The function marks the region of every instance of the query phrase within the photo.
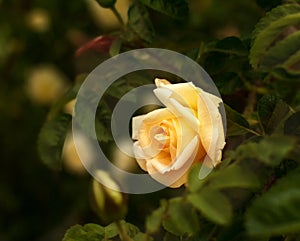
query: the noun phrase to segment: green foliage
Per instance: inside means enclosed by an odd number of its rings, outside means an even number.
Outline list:
[[[225,105],[226,114],[227,122],[227,131],[226,133],[227,137],[231,136],[240,135],[247,134],[245,133],[251,132],[250,126],[247,120],[240,114],[236,111],[231,108],[227,105]]]
[[[274,235],[287,234],[295,232],[299,232],[300,228],[300,209],[299,211],[300,195],[299,185],[300,179],[300,169],[298,168],[276,182],[274,186],[266,193],[265,193],[254,201],[247,211],[246,218],[246,227],[250,235],[261,236],[270,236]]]
[[[299,69],[297,65],[299,61],[300,36],[299,33],[300,13],[299,15],[300,7],[298,4],[288,4],[286,5],[282,5],[272,10],[263,18],[260,21],[257,25],[253,33],[254,41],[249,56],[252,66],[256,69],[264,71],[272,71],[279,68],[293,75],[299,75]]]
[[[38,139],[38,150],[42,160],[45,164],[51,168],[56,169],[61,169],[61,155],[63,146],[67,132],[69,129],[71,121],[71,116],[67,114],[62,114],[57,116],[53,119],[46,121],[40,132]]]
[[[148,233],[153,233],[158,232],[159,229],[167,207],[167,202],[164,201],[164,199],[161,203],[161,205],[159,208],[152,212],[152,214],[147,217],[146,222],[146,229]]]
[[[154,30],[151,22],[149,16],[147,8],[139,2],[135,1],[130,7],[128,11],[128,24],[131,29],[143,40],[148,43],[152,42],[154,38]]]
[[[181,236],[186,235],[191,236],[195,234],[196,234],[199,229],[199,226],[197,216],[193,208],[189,203],[185,202],[180,198],[175,198],[177,199],[172,199],[169,201],[167,209],[164,217],[162,223],[163,227],[169,232],[177,236]]]
[[[167,0],[140,0],[140,2],[141,2],[147,6],[155,10],[165,14],[171,17],[180,19],[185,18],[188,16],[188,2],[185,0],[174,0],[171,2]]]
[[[82,240],[89,241],[94,241],[101,240],[104,238],[105,232],[103,227],[99,225],[95,224],[87,224],[83,226],[79,225],[76,225],[70,228],[66,233],[63,239],[63,241],[84,241]]]
[[[212,188],[203,188],[202,190],[196,193],[191,194],[188,196],[188,200],[208,219],[216,223],[221,225],[225,225],[229,223],[231,221],[232,215],[232,207],[229,201],[226,196],[219,191],[216,190]]]
[[[118,221],[117,223],[113,223],[107,226],[103,227],[97,224],[90,223],[83,226],[79,225],[76,225],[70,228],[66,233],[62,241],[98,241],[119,240],[118,237],[125,241],[124,236],[126,236],[128,240],[140,241],[145,240],[148,238],[146,234],[140,232],[138,228],[131,224],[124,221]],[[151,241],[151,237],[148,240]]]
[[[275,133],[277,132],[279,127],[282,127],[283,121],[287,118],[291,111],[289,106],[278,97],[274,95],[265,95],[264,97],[259,100],[258,107],[258,116],[263,129],[266,134],[270,134]]]
[[[251,142],[239,146],[235,152],[230,153],[230,157],[237,160],[241,160],[249,158],[255,159],[260,161],[270,166],[276,166],[280,164],[280,163],[288,154],[295,146],[294,139],[287,136],[270,136],[272,137],[267,137],[263,139],[257,143]]]
[[[203,181],[198,178],[201,164],[196,165],[189,173],[187,186],[172,190],[167,189],[149,195],[130,195],[121,208],[128,209],[127,220],[133,223],[118,221],[105,227],[97,224],[75,225],[67,231],[63,240],[76,240],[147,241],[151,240],[222,241],[258,240],[265,241],[298,240],[300,231],[299,210],[300,118],[299,71],[300,51],[300,9],[299,0],[247,0],[243,1],[229,0],[191,0],[132,0],[127,13],[128,21],[122,20],[122,9],[117,9],[116,0],[96,1],[112,11],[121,23],[111,29],[101,24],[97,25],[85,5],[85,1],[77,0],[69,4],[60,0],[42,1],[24,3],[17,1],[0,1],[0,43],[4,46],[0,51],[0,68],[3,81],[0,81],[0,131],[2,152],[0,210],[0,240],[59,240],[63,235],[66,223],[86,223],[102,217],[104,213],[113,221],[125,217],[125,210],[121,216],[113,216],[115,209],[112,198],[105,198],[105,190],[98,195],[106,201],[105,209],[92,213],[88,201],[88,175],[76,175],[65,169],[60,173],[49,171],[46,167],[60,169],[63,144],[71,123],[71,116],[63,113],[66,104],[75,98],[87,74],[96,66],[110,57],[129,50],[147,47],[165,48],[186,54],[202,65],[217,85],[224,101],[228,128],[222,162]],[[124,94],[136,87],[153,82],[154,77],[169,75],[153,70],[130,73],[116,81],[105,93],[98,106],[94,123],[88,123],[92,112],[89,107],[97,90],[76,106],[74,111],[83,113],[79,126],[87,135],[95,127],[98,141],[106,154],[125,164],[124,158],[115,155],[111,132],[111,114],[115,105]],[[45,63],[52,64],[62,72],[71,88],[64,96],[57,96],[52,106],[34,102],[27,92],[27,76],[31,69]],[[96,35],[111,36],[106,46],[99,46],[101,53],[90,49],[80,56],[74,56],[75,50]],[[45,21],[44,29],[34,24],[36,19]],[[48,87],[37,92],[43,95],[52,89]],[[111,66],[108,76],[120,66]],[[38,131],[38,158],[35,152]],[[128,102],[138,102],[139,98],[134,97]],[[38,221],[48,216],[42,224]],[[55,86],[54,79],[50,86]],[[79,11],[82,17],[78,18]]]

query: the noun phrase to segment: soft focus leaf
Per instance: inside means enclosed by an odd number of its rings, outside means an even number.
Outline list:
[[[140,0],[142,3],[155,10],[165,14],[171,17],[180,19],[183,18],[187,17],[189,10],[188,6],[188,2],[185,0],[174,0],[170,1],[166,0]]]
[[[226,188],[257,188],[261,185],[257,177],[254,173],[247,169],[242,167],[242,166],[235,164],[226,167],[210,174],[208,178],[209,186],[211,188],[221,189]]]
[[[130,27],[140,38],[148,43],[152,42],[154,38],[154,30],[151,21],[149,17],[148,11],[145,6],[136,1],[130,6],[130,7],[128,11],[128,23]]]
[[[199,176],[200,169],[202,165],[200,164],[196,164],[191,170],[188,177],[188,187],[191,192],[194,192],[198,190],[205,184],[206,180],[207,179],[200,179]]]
[[[260,183],[257,177],[254,173],[238,164],[233,164],[217,170],[216,170],[209,175],[206,179],[202,180],[199,179],[199,171],[201,167],[200,165],[192,169],[189,175],[188,187],[191,192],[195,192],[200,190],[204,186],[208,186],[211,188],[219,189],[230,188],[249,188],[254,189],[260,186]]]
[[[106,238],[112,238],[118,235],[118,228],[116,224],[114,223],[113,223],[109,225],[104,228],[104,234]]]
[[[157,209],[153,211],[151,215],[146,218],[146,229],[148,233],[154,233],[158,231],[161,225],[162,219],[167,207],[167,203],[165,201],[161,201],[161,206]]]
[[[71,116],[67,114],[61,114],[50,120],[45,122],[39,134],[38,141],[38,151],[41,158],[44,163],[48,166],[55,169],[61,169],[61,157],[64,141],[71,122]]]
[[[261,140],[260,142],[256,143],[251,142],[243,145],[239,146],[236,151],[232,153],[231,158],[238,160],[241,160],[251,158],[259,160],[268,165],[273,166],[277,166],[287,155],[294,147],[295,142],[292,138],[285,136],[270,136],[272,137],[267,137]]]
[[[292,135],[297,137],[300,138],[300,112],[296,112],[287,119],[284,126],[284,133],[288,135]]]
[[[164,228],[169,232],[175,235],[179,236],[186,235],[190,235],[188,236],[195,234],[198,230],[199,228],[198,219],[194,209],[189,203],[185,202],[180,198],[175,198],[177,199],[171,199],[169,202],[165,218],[164,218],[162,223]]]
[[[147,234],[139,232],[139,233],[134,236],[133,239],[135,241],[153,241],[153,238],[148,236]]]
[[[266,193],[260,197],[254,200],[252,206],[248,209],[246,217],[246,227],[250,235],[267,236],[285,234],[295,232],[299,232],[300,228],[300,211],[299,207],[300,199],[300,190],[299,186],[300,180],[300,169],[298,168],[280,180]]]
[[[140,233],[140,231],[138,227],[130,223],[126,223],[125,221],[121,221],[121,223],[125,228],[128,235],[128,236],[133,237],[134,237]]]
[[[64,236],[63,241],[97,241],[102,240],[105,236],[104,229],[103,227],[96,224],[87,224],[83,226],[79,225],[76,225],[67,230],[67,231]]]
[[[232,207],[227,197],[225,196],[220,192],[214,189],[206,188],[202,188],[199,192],[188,195],[188,199],[193,205],[196,208],[208,219],[217,224],[224,225],[226,225],[230,223],[232,216]]]
[[[283,123],[286,118],[287,118],[289,113],[290,113],[290,107],[278,97],[274,95],[266,95],[260,99],[258,105],[258,114],[260,122],[266,134],[271,134],[275,132]]]

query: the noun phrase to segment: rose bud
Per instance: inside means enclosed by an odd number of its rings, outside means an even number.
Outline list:
[[[114,41],[115,37],[109,36],[98,36],[85,44],[78,49],[77,49],[75,54],[77,57],[90,50],[93,50],[100,53],[109,53],[109,51],[113,41]]]
[[[124,219],[127,212],[127,196],[119,191],[120,190],[118,184],[110,177],[108,173],[103,171],[99,170],[96,173],[97,177],[101,182],[101,183],[94,179],[92,183],[92,205],[94,210],[101,220],[105,225],[118,220]],[[105,184],[109,186],[114,188],[114,190],[109,188],[105,186]]]
[[[197,163],[202,163],[210,169],[220,163],[223,149],[225,144],[225,138],[222,118],[218,108],[222,101],[219,97],[213,95],[197,87],[192,82],[186,83],[172,84],[166,80],[160,79],[154,79],[157,87],[154,91],[155,96],[167,107],[154,110],[145,115],[134,117],[132,121],[132,138],[137,140],[133,146],[133,151],[139,166],[153,178],[166,186],[174,188],[179,187],[187,182],[188,173],[192,166]]]

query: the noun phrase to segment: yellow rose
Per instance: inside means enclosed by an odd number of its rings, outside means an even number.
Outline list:
[[[187,178],[188,172],[194,163],[202,162],[210,168],[215,166],[221,161],[222,151],[225,144],[225,139],[222,118],[218,108],[222,100],[218,97],[204,91],[196,86],[191,82],[187,83],[171,84],[167,80],[161,79],[154,79],[157,87],[154,91],[157,98],[167,107],[155,110],[145,115],[134,117],[132,121],[132,138],[137,140],[133,146],[133,151],[139,165],[143,170],[148,172],[154,179],[163,184],[174,188],[179,187],[187,182]]]

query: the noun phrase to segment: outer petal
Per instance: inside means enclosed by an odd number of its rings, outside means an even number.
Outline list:
[[[146,161],[147,157],[140,146],[137,140],[135,143],[134,141],[133,148],[133,152],[138,163],[141,168],[145,171],[147,171],[146,165]]]
[[[142,115],[134,117],[132,119],[132,139],[137,140],[138,138],[138,132],[146,115]]]
[[[155,82],[159,90],[160,88],[165,89],[163,88],[168,89],[173,93],[170,97],[175,99],[183,106],[191,108],[195,110],[197,109],[197,101],[199,93],[197,89],[193,83],[192,82],[184,83],[170,84],[167,80],[163,79],[160,79],[156,78]]]
[[[221,158],[221,151],[225,144],[225,139],[223,125],[221,116],[217,107],[209,94],[200,89],[200,97],[198,103],[198,117],[200,121],[200,135],[203,146],[206,151],[208,156],[206,160],[209,160],[208,164],[211,166],[215,166],[219,162]]]

